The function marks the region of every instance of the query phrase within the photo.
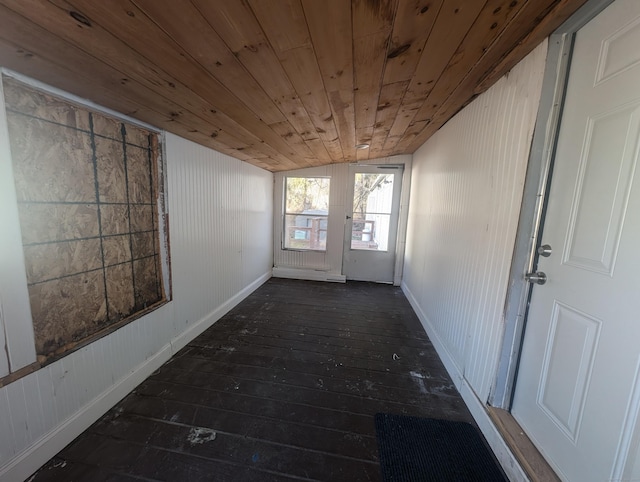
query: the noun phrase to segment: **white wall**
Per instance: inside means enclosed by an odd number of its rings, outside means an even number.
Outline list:
[[[279,172],[274,175],[274,223],[273,238],[274,260],[274,276],[333,281],[345,281],[342,271],[344,235],[346,214],[352,200],[346,198],[349,180],[349,163],[343,163],[318,167]],[[282,249],[283,223],[282,211],[284,180],[285,176],[325,176],[331,178],[327,246],[326,252],[298,251]],[[396,249],[398,260],[396,267],[399,282],[402,269],[405,237],[411,168],[411,155],[401,155],[370,160],[361,162],[363,164],[403,164],[405,168],[403,179],[403,193],[401,197],[401,209],[398,232],[398,245]]]
[[[238,302],[270,277],[272,262],[272,197],[273,174],[167,133],[166,146],[173,296],[170,303],[99,340],[51,364],[0,389],[0,480],[22,480],[55,454],[195,336],[212,324]]]
[[[457,115],[414,153],[403,288],[458,387],[469,405],[484,406],[495,378],[503,329],[503,313],[530,146],[540,97],[547,47],[545,41],[506,76]]]

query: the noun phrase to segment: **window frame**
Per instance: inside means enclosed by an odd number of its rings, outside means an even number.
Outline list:
[[[8,379],[17,379],[29,373],[64,357],[138,319],[163,306],[172,300],[171,271],[171,262],[169,245],[167,192],[165,136],[162,130],[117,112],[7,69],[0,68],[0,75],[45,95],[55,97],[62,101],[92,113],[110,118],[117,122],[146,131],[155,138],[155,158],[149,163],[154,172],[154,191],[151,203],[155,205],[154,221],[159,238],[157,244],[158,268],[160,272],[158,287],[162,293],[158,301],[135,312],[72,344],[65,345],[63,349],[47,355],[36,355],[34,331],[25,266],[22,261],[18,270],[12,270],[12,275],[19,275],[18,286],[21,296],[21,309],[11,300],[7,300],[3,307],[6,317],[4,317],[5,331],[11,335],[13,345],[18,346],[22,340],[27,350],[21,348],[20,353],[27,352],[27,359],[17,362],[12,355],[10,362],[9,375],[0,378],[0,387]],[[11,185],[11,211],[12,219],[18,216],[18,202],[16,197],[11,155],[8,136],[3,162],[12,174],[3,180]],[[3,131],[7,130],[7,112],[4,100],[4,90],[0,79],[0,127]],[[23,260],[23,244],[17,240],[10,247]],[[14,237],[21,237],[22,229],[17,219],[11,227],[15,232]],[[0,284],[5,285],[7,276],[1,276]],[[27,312],[28,324],[22,314]]]
[[[285,175],[283,178],[282,214],[282,233],[281,249],[286,251],[307,252],[326,253],[327,251],[326,240],[328,239],[331,191],[331,176],[311,175]],[[314,217],[320,217],[324,218],[328,228],[326,229],[324,249],[320,249],[299,247],[293,247],[287,246],[287,241],[289,238],[287,231],[287,216],[298,215],[306,215],[302,212],[289,212],[287,209],[287,197],[288,189],[287,187],[289,179],[326,179],[328,183],[329,196],[327,204],[327,215],[315,214]]]

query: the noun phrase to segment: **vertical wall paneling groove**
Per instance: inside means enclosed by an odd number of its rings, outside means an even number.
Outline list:
[[[273,241],[274,261],[274,276],[333,281],[345,281],[342,271],[345,216],[351,200],[346,199],[349,180],[349,163],[342,163],[275,173],[274,198]],[[282,216],[284,189],[284,179],[288,176],[331,177],[330,194],[330,201],[328,221],[327,248],[326,252],[300,251],[282,249],[283,221]],[[405,164],[396,254],[398,253],[395,274],[399,285],[402,269],[406,232],[412,157],[410,154],[363,161],[362,164]]]
[[[172,300],[167,304],[49,365],[0,388],[0,480],[23,480],[62,448],[194,337],[209,326],[271,276],[272,261],[273,175],[269,172],[169,134],[165,146],[168,211],[169,215],[172,277]],[[16,232],[20,241],[17,215],[2,227]],[[4,273],[4,250],[2,276],[12,276],[13,282],[25,273],[13,268],[11,273]],[[6,198],[5,177],[0,174],[0,195]],[[0,152],[2,175],[6,171],[7,155]],[[0,299],[5,300],[4,284],[0,284]],[[18,313],[30,321],[29,310]],[[6,126],[0,121],[0,131],[5,132]],[[26,277],[23,286],[26,294]]]
[[[0,377],[6,376],[10,373],[9,364],[7,345],[5,333],[5,326],[3,318],[2,304],[2,300],[0,297]]]
[[[403,286],[431,336],[445,353],[440,354],[448,360],[457,384],[468,384],[479,400],[485,404],[494,378],[504,324],[503,312],[528,156],[540,95],[546,50],[546,41],[489,90],[463,110],[414,153],[405,268]]]
[[[168,180],[171,241],[171,254],[173,269],[174,300],[176,316],[174,328],[175,333],[181,333],[195,325],[257,280],[269,275],[272,264],[271,231],[273,188],[273,174],[167,133]]]

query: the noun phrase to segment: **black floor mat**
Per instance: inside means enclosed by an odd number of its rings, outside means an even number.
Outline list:
[[[378,413],[375,417],[375,422],[382,475],[384,482],[412,481],[502,482],[507,480],[491,453],[484,443],[477,429],[468,423],[396,415],[385,413]]]

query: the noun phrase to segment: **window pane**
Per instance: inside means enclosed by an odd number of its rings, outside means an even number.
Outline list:
[[[358,249],[382,251],[387,251],[388,247],[389,229],[390,215],[384,214],[368,214],[364,217],[358,216],[354,216],[352,227],[351,249]]]
[[[354,216],[368,213],[379,213],[390,214],[392,205],[394,174],[355,173],[355,177],[353,210]]]
[[[321,250],[326,250],[327,225],[327,216],[289,214],[285,216],[285,248],[296,249]]]
[[[326,251],[326,245],[330,182],[329,178],[310,178],[291,177],[286,178],[285,195],[284,231],[284,248],[294,249]]]
[[[388,247],[390,215],[392,206],[393,194],[394,174],[356,173],[354,185],[353,217],[351,241],[351,249],[387,251]]]
[[[329,203],[329,192],[330,180],[327,178],[298,178],[290,177],[286,179],[286,213],[303,213],[327,215]]]

